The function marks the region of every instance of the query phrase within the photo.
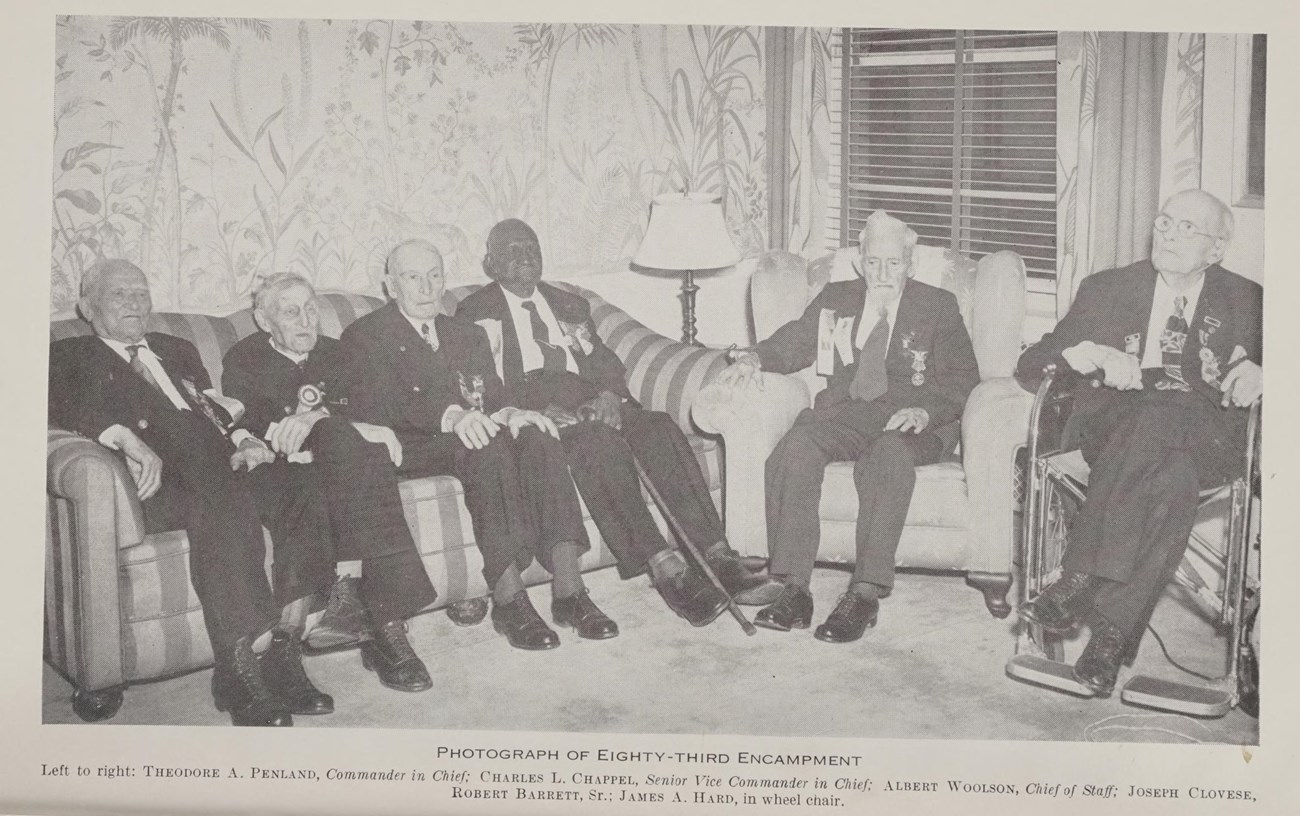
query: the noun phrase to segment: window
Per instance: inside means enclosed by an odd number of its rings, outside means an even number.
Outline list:
[[[832,201],[826,235],[828,248],[853,244],[869,212],[882,208],[907,222],[926,244],[948,246],[976,258],[1001,249],[1013,249],[1023,256],[1035,290],[1052,291],[1056,272],[1056,32],[1039,31],[926,30],[918,29],[841,29],[835,38],[837,71],[832,83]]]

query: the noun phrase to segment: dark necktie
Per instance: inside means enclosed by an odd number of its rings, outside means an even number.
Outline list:
[[[1185,315],[1187,300],[1186,296],[1177,296],[1174,300],[1174,313],[1169,318],[1161,338],[1163,376],[1156,386],[1158,390],[1189,390],[1182,369],[1182,358],[1189,331],[1189,325]]]
[[[140,349],[147,347],[142,344],[134,344],[126,346],[129,354],[129,363],[132,369],[156,390],[171,402],[171,399],[145,363],[139,356]]]
[[[533,338],[540,348],[543,358],[543,370],[562,372],[567,370],[566,359],[564,349],[549,342],[549,331],[539,314],[536,305],[533,301],[525,301],[522,305],[529,315]]]
[[[421,336],[436,353],[439,347],[438,339],[435,331],[432,331],[430,323],[425,322],[421,324]]]
[[[849,390],[850,397],[870,402],[885,394],[888,386],[885,362],[890,333],[887,309],[882,309],[879,313],[878,319],[868,336],[859,356],[858,365]]]

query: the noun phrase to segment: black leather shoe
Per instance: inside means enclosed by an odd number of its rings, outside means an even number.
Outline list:
[[[768,580],[766,576],[756,574],[747,569],[738,557],[730,555],[723,555],[708,559],[708,564],[717,576],[725,591],[735,599],[743,593],[754,590],[766,584]]]
[[[1106,697],[1111,694],[1115,685],[1120,667],[1128,655],[1129,645],[1120,630],[1097,614],[1091,622],[1092,633],[1088,643],[1073,668],[1073,676],[1075,680],[1091,689],[1100,697]]]
[[[532,605],[526,591],[522,590],[514,596],[511,602],[504,604],[494,603],[491,613],[494,630],[505,635],[511,646],[526,650],[546,650],[558,647],[560,643],[558,635],[548,627]]]
[[[481,623],[487,615],[489,606],[487,597],[478,597],[449,604],[446,608],[447,617],[455,624],[459,626],[472,626]]]
[[[317,689],[308,677],[302,664],[302,655],[299,642],[294,634],[278,629],[273,632],[270,648],[260,657],[264,681],[273,694],[283,701],[293,714],[304,715],[320,715],[334,713],[334,702],[331,696]]]
[[[754,625],[779,631],[788,631],[795,628],[806,629],[810,624],[813,608],[813,601],[809,592],[792,584],[786,584],[775,602],[759,611],[754,618]]]
[[[360,594],[360,579],[353,577],[345,576],[339,578],[332,586],[326,608],[320,620],[307,635],[307,646],[314,650],[325,650],[351,646],[371,638],[368,615]]]
[[[400,619],[389,622],[374,630],[374,639],[361,645],[362,660],[364,668],[377,672],[381,684],[389,688],[406,692],[420,692],[430,689],[433,684],[424,663],[414,652],[406,636],[406,622]]]
[[[1060,634],[1071,632],[1080,625],[1087,614],[1092,600],[1103,583],[1103,579],[1077,572],[1065,572],[1061,578],[1041,592],[1035,599],[1020,606],[1017,612],[1021,618],[1050,632]]]
[[[576,630],[579,637],[586,639],[598,640],[616,637],[620,633],[617,624],[600,610],[590,598],[588,590],[584,589],[570,597],[553,599],[551,609],[553,619],[558,626],[569,626]]]
[[[696,569],[689,567],[681,575],[668,579],[656,581],[654,585],[668,606],[677,614],[689,622],[692,626],[701,627],[707,625],[717,618],[727,606],[727,596],[716,588]]]
[[[237,726],[286,727],[293,725],[292,715],[284,703],[265,684],[259,660],[247,640],[241,640],[228,655],[218,656],[211,683],[214,704],[218,711],[229,712],[233,724]]]
[[[746,605],[764,606],[774,603],[780,595],[782,590],[785,586],[783,582],[769,576],[762,577],[762,583],[752,588],[733,595],[734,600],[739,604]]]
[[[850,591],[841,596],[835,608],[824,623],[815,629],[814,636],[819,640],[831,643],[846,643],[855,641],[861,638],[866,629],[876,625],[880,602],[876,599],[867,599],[855,592]]]

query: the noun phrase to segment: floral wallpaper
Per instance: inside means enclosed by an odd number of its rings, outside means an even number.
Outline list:
[[[281,20],[78,16],[59,18],[57,29],[51,276],[53,310],[72,307],[81,275],[97,257],[125,257],[139,264],[150,278],[157,308],[206,310],[241,301],[261,277],[280,269],[301,272],[321,287],[377,292],[388,248],[410,237],[429,237],[444,251],[451,285],[481,279],[482,245],[489,226],[507,216],[527,219],[541,236],[550,278],[570,278],[626,267],[642,236],[651,199],[660,193],[691,188],[721,195],[733,238],[747,257],[767,246],[762,30],[750,27],[553,24],[474,24],[389,20]]]

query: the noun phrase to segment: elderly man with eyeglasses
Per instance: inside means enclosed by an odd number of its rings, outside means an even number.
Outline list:
[[[1072,528],[1060,579],[1019,610],[1020,616],[1055,632],[1067,632],[1086,622],[1092,634],[1073,671],[1075,679],[1103,697],[1112,693],[1121,665],[1132,658],[1152,609],[1184,554],[1193,524],[1199,490],[1230,480],[1245,444],[1248,409],[1262,394],[1262,287],[1219,266],[1233,234],[1233,217],[1227,205],[1201,190],[1189,190],[1171,196],[1153,223],[1151,259],[1094,274],[1083,281],[1069,312],[1049,334],[1020,357],[1017,376],[1033,387],[1048,363],[1092,377],[1098,387],[1077,389],[1072,421],[1080,448],[1091,468],[1088,495]]]

